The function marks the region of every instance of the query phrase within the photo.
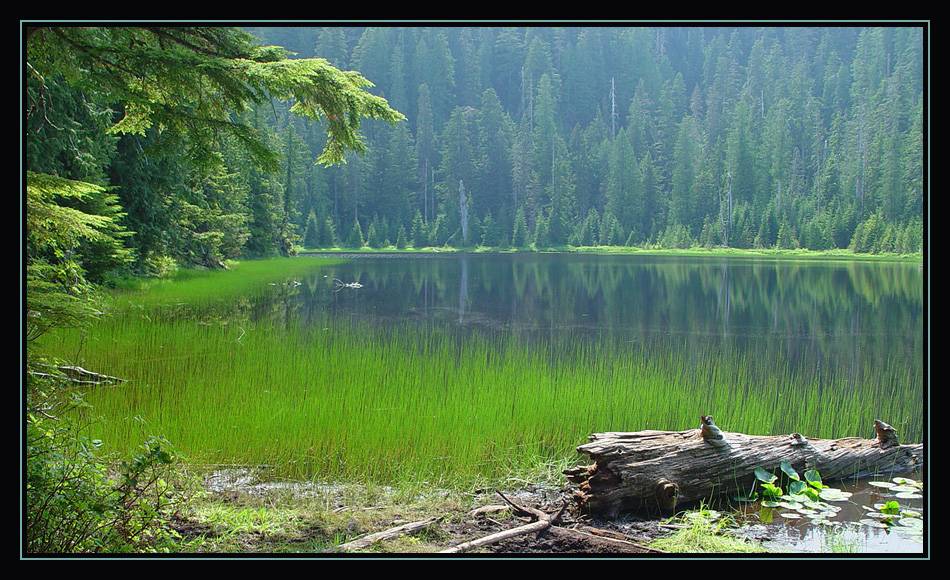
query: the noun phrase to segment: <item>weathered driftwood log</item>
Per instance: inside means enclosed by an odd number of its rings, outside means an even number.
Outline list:
[[[395,538],[407,534],[411,534],[430,527],[443,518],[438,517],[405,524],[382,531],[370,534],[339,546],[338,549],[342,551],[348,551],[367,548],[377,542]]]
[[[576,450],[591,457],[595,464],[565,470],[568,479],[578,485],[573,498],[581,509],[589,513],[613,517],[622,512],[671,513],[678,507],[726,494],[748,493],[755,479],[754,470],[758,467],[778,472],[780,463],[787,460],[799,473],[816,468],[824,481],[912,471],[923,465],[923,446],[919,444],[900,445],[893,429],[885,423],[875,420],[876,439],[848,438],[834,440],[808,439],[797,433],[781,436],[756,436],[712,430],[712,418],[703,416],[700,428],[681,432],[657,431],[598,433],[591,435],[589,443],[579,446]]]

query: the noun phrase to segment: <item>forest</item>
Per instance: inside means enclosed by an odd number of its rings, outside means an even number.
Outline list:
[[[205,138],[184,148],[161,126],[130,127],[134,121],[99,87],[73,85],[66,74],[28,77],[28,106],[43,113],[28,115],[27,159],[30,170],[102,186],[80,205],[91,213],[114,217],[114,247],[82,247],[82,263],[94,281],[115,271],[155,275],[179,265],[219,266],[237,256],[289,255],[301,247],[450,247],[537,248],[580,246],[795,248],[914,253],[922,248],[922,44],[920,28],[495,28],[326,27],[322,28],[248,28],[258,43],[286,47],[295,59],[321,57],[340,68],[358,70],[406,121],[392,124],[372,119],[363,122],[360,146],[331,167],[316,161],[327,144],[327,121],[293,114],[294,102],[267,97],[229,113],[244,125],[243,133],[225,134],[205,127]],[[248,141],[265,147],[267,154],[257,158]]]
[[[925,253],[926,26],[183,26],[22,23],[22,498],[21,556],[84,553],[274,553],[417,552],[568,553],[924,551],[922,467],[929,379]],[[656,470],[642,486],[612,461],[640,453],[640,433],[658,432],[679,451],[676,476]],[[616,517],[623,510],[650,516],[639,529]],[[759,454],[733,453],[733,443],[752,439]]]

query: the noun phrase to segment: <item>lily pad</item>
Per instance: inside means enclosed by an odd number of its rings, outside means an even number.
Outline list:
[[[775,508],[780,507],[782,502],[773,501],[769,500],[764,500],[761,502],[761,506],[765,508]]]
[[[895,477],[891,480],[899,485],[915,485],[918,483],[916,480],[904,477]]]
[[[839,490],[832,491],[828,489],[821,491],[820,496],[822,500],[835,502],[836,501],[846,501],[853,495],[849,492],[843,492]]]
[[[887,520],[896,518],[900,517],[895,515],[882,513],[878,511],[871,511],[864,514],[868,517],[880,520]]]
[[[790,512],[785,512],[787,513],[781,513],[780,516],[784,518],[791,519],[799,519],[802,517],[799,514]]]
[[[919,518],[921,515],[921,513],[913,510],[902,510],[901,515],[906,518]]]
[[[777,503],[781,507],[792,510],[798,510],[803,508],[802,504],[796,502],[782,501]]]
[[[889,489],[894,492],[916,492],[920,490],[914,486],[906,485],[898,485]]]
[[[901,519],[898,523],[903,526],[910,528],[918,528],[922,529],[923,525],[923,521],[918,518],[905,517]]]
[[[909,492],[901,492],[896,494],[896,497],[902,499],[922,499],[922,495],[917,493]]]
[[[867,526],[877,528],[887,528],[887,525],[873,519],[862,519],[858,522]]]
[[[805,508],[804,507],[797,510],[796,511],[801,514],[808,516],[817,515],[820,513],[816,510]]]
[[[877,487],[890,489],[896,486],[896,484],[891,482],[879,481],[870,481],[869,485]]]

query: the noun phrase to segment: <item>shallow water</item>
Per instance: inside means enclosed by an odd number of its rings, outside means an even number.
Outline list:
[[[831,519],[832,525],[816,525],[806,518],[794,519],[783,518],[779,514],[789,510],[777,509],[771,510],[773,518],[771,523],[762,523],[760,508],[757,503],[745,508],[746,516],[739,519],[742,523],[738,535],[760,540],[769,551],[810,552],[832,552],[836,546],[841,551],[860,553],[921,553],[923,548],[922,535],[910,532],[898,523],[885,529],[863,525],[860,520],[867,518],[868,508],[892,500],[900,502],[901,507],[922,513],[925,528],[927,524],[927,514],[924,508],[924,499],[897,499],[892,491],[869,485],[869,480],[837,482],[832,485],[853,495],[846,501],[833,503],[842,510]],[[923,477],[919,471],[904,476],[920,481]],[[926,497],[926,490],[921,494]]]
[[[917,264],[853,262],[808,262],[714,258],[525,254],[463,255],[354,255],[347,256],[350,262],[327,268],[305,280],[290,307],[303,309],[303,314],[327,311],[336,316],[365,318],[381,325],[414,320],[464,330],[498,330],[539,337],[556,333],[575,332],[630,341],[646,341],[659,337],[678,337],[686,340],[747,345],[764,341],[779,344],[796,361],[823,354],[858,366],[864,361],[894,356],[910,364],[920,363],[922,339],[922,274]],[[362,284],[362,288],[331,291],[333,278]]]
[[[894,426],[903,441],[919,441],[922,435],[922,275],[917,264],[902,264],[592,255],[353,255],[342,265],[306,257],[245,263],[233,272],[197,273],[140,292],[117,293],[114,314],[85,332],[67,332],[44,341],[44,349],[86,367],[129,379],[121,389],[97,390],[89,396],[95,410],[89,433],[111,449],[130,450],[147,434],[164,435],[196,463],[276,464],[284,478],[372,480],[383,484],[405,477],[463,480],[523,475],[537,468],[559,474],[557,462],[578,461],[572,450],[593,431],[693,428],[700,414],[713,414],[723,429],[759,434],[803,433],[812,437],[873,436],[872,419],[881,418]]]

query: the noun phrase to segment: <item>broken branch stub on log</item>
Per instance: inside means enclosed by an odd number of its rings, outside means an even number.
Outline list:
[[[563,471],[570,481],[578,486],[573,499],[584,512],[613,517],[622,512],[671,513],[678,507],[726,494],[748,493],[755,479],[755,467],[776,471],[783,460],[800,472],[816,468],[824,481],[912,471],[923,465],[923,446],[919,444],[900,445],[893,429],[883,422],[875,421],[876,439],[848,438],[834,440],[806,438],[797,433],[778,436],[759,436],[722,432],[722,442],[713,443],[704,438],[701,428],[678,432],[658,431],[597,433],[590,435],[590,442],[576,448],[596,461],[593,465],[577,467]]]

